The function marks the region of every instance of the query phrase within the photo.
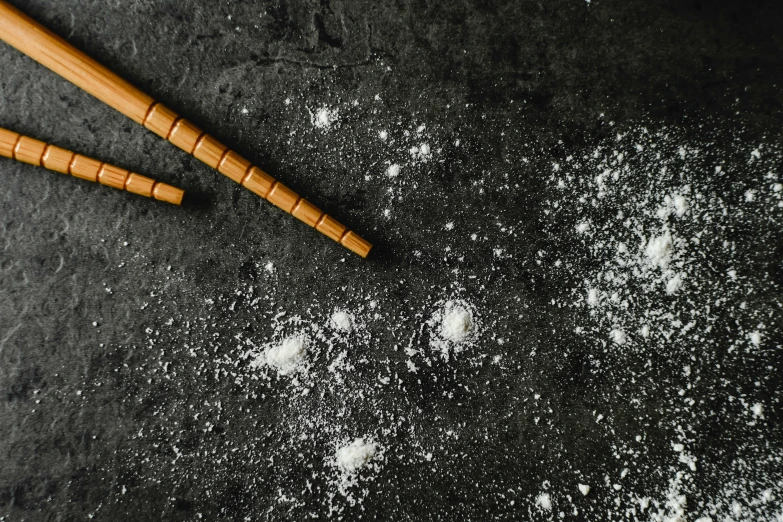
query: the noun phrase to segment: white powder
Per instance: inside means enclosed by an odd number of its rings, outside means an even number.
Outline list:
[[[648,244],[645,253],[649,261],[653,266],[657,266],[663,270],[667,269],[671,260],[673,249],[672,237],[668,231],[663,234],[663,235],[652,238]]]
[[[597,289],[592,288],[588,290],[588,295],[587,299],[588,305],[592,306],[596,306],[599,302],[600,298],[599,293]]]
[[[451,352],[459,353],[472,344],[478,335],[480,326],[475,309],[471,304],[463,300],[450,300],[444,302],[440,305],[427,323],[431,327],[430,347],[441,352],[442,357],[448,361]]]
[[[441,333],[445,339],[454,342],[462,342],[468,337],[473,327],[473,323],[472,316],[469,310],[457,304],[452,306],[444,315],[442,320]]]
[[[388,168],[386,172],[387,176],[393,178],[399,176],[400,172],[400,166],[397,164],[393,164],[388,167]]]
[[[551,510],[552,508],[551,496],[547,493],[542,493],[537,497],[536,502],[539,506],[545,510]]]
[[[666,293],[671,295],[675,293],[682,288],[683,284],[682,278],[681,274],[676,274],[666,283]]]
[[[379,132],[379,137],[380,139],[385,141],[388,137],[388,135],[387,131],[384,130]]]
[[[586,233],[589,228],[589,223],[584,222],[579,224],[576,227],[576,231],[581,234]]]
[[[761,403],[757,403],[753,405],[751,409],[753,414],[755,418],[759,418],[763,419],[764,417],[763,410],[763,406]]]
[[[760,346],[762,338],[761,333],[757,331],[752,331],[749,335],[750,342],[756,347]]]
[[[680,195],[674,195],[673,200],[674,205],[676,213],[678,217],[682,217],[688,211],[689,205],[687,200],[684,196]]]
[[[354,319],[353,315],[343,310],[336,310],[331,317],[331,324],[337,331],[345,333],[350,333],[354,328]]]
[[[578,483],[578,488],[581,493],[585,496],[589,494],[591,488],[589,485],[579,484]]]
[[[610,336],[613,341],[618,345],[622,345],[626,343],[627,337],[625,332],[619,329],[615,329],[610,332]]]
[[[303,369],[306,357],[307,345],[307,339],[303,336],[299,335],[295,335],[286,338],[279,344],[267,349],[265,353],[257,358],[252,364],[256,367],[265,364],[276,369],[280,375],[285,375],[299,371]]]
[[[333,123],[338,119],[339,113],[339,109],[330,109],[324,106],[320,108],[314,113],[311,112],[311,123],[317,128],[325,130],[331,128]]]
[[[431,156],[431,149],[428,143],[423,143],[418,146],[419,147],[415,146],[410,149],[410,153],[413,158],[418,160],[424,162],[428,161]]]
[[[336,454],[336,462],[338,467],[343,471],[349,473],[354,473],[368,464],[376,454],[377,448],[374,442],[366,441],[362,438],[356,438],[353,442],[337,449]]]

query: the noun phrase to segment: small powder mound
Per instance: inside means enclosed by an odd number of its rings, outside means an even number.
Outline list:
[[[304,336],[299,335],[295,335],[286,338],[279,344],[270,348],[253,363],[257,366],[264,363],[276,369],[280,375],[285,375],[299,371],[304,368],[306,360],[307,340]]]
[[[449,303],[447,303],[441,326],[441,333],[445,340],[457,343],[463,341],[468,338],[473,328],[473,321],[472,314],[470,310],[458,304],[454,304],[449,308]]]
[[[375,457],[377,450],[376,445],[372,442],[366,441],[362,438],[356,438],[353,442],[337,449],[336,454],[336,461],[337,465],[343,472],[354,473],[365,466]]]
[[[551,496],[547,493],[541,493],[537,498],[536,502],[542,509],[547,510],[551,510],[552,508]]]
[[[335,330],[344,333],[350,333],[354,328],[354,319],[353,315],[343,310],[336,310],[331,317],[331,324]]]
[[[666,283],[666,293],[672,295],[670,294],[674,294],[682,288],[683,284],[682,278],[681,274],[676,274]]]
[[[325,130],[331,128],[333,123],[337,120],[339,113],[339,109],[330,109],[324,106],[320,108],[314,113],[311,112],[311,123],[317,128]]]
[[[624,345],[627,339],[627,336],[624,331],[619,329],[615,329],[610,332],[610,336],[613,341],[618,345]]]
[[[429,343],[431,348],[440,352],[443,358],[448,361],[451,353],[459,353],[471,345],[478,335],[480,326],[474,307],[469,303],[463,300],[450,300],[443,303],[435,312],[427,323],[432,329]]]
[[[673,243],[671,235],[667,232],[662,235],[651,239],[648,244],[645,253],[651,264],[665,270],[668,268],[673,252]]]
[[[397,164],[393,164],[388,167],[388,168],[386,172],[387,176],[392,178],[397,177],[399,176],[400,172],[400,166]]]

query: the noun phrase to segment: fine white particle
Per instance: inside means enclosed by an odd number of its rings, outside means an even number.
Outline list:
[[[581,493],[585,496],[590,492],[590,488],[591,489],[589,485],[579,484],[578,483],[578,488]]]

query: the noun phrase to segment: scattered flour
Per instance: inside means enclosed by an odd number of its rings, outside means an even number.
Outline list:
[[[551,187],[568,187],[568,191],[551,190],[552,242],[565,241],[552,256],[543,250],[520,255],[519,242],[499,240],[485,251],[500,278],[481,280],[489,272],[472,274],[455,260],[474,254],[445,244],[449,269],[454,268],[456,291],[440,287],[432,293],[469,292],[474,276],[490,296],[489,284],[509,284],[503,270],[531,261],[557,268],[545,271],[548,281],[531,281],[531,285],[557,285],[560,272],[570,275],[561,296],[573,297],[537,303],[553,328],[579,320],[573,329],[583,340],[563,343],[502,336],[506,316],[525,318],[530,297],[509,289],[507,305],[479,311],[466,300],[412,302],[407,314],[398,301],[385,311],[382,293],[349,305],[341,298],[283,311],[274,289],[269,291],[269,300],[253,311],[272,318],[275,339],[292,330],[300,333],[268,348],[250,364],[269,367],[281,374],[293,373],[306,384],[296,387],[236,365],[239,355],[223,342],[220,355],[212,356],[212,338],[205,335],[191,353],[212,357],[213,368],[199,356],[199,376],[214,373],[244,386],[248,396],[261,401],[273,396],[281,411],[272,446],[256,432],[252,445],[234,445],[242,459],[270,460],[270,470],[283,459],[300,459],[312,469],[313,484],[326,481],[327,487],[310,489],[311,481],[281,480],[279,499],[287,504],[319,502],[341,509],[334,487],[352,504],[373,491],[370,487],[354,488],[358,480],[381,480],[386,493],[397,478],[376,474],[384,449],[367,437],[347,441],[344,433],[356,434],[355,419],[361,415],[375,420],[384,438],[399,428],[406,440],[392,449],[397,464],[408,465],[421,455],[434,469],[448,459],[465,458],[450,441],[474,434],[490,444],[501,444],[492,429],[481,432],[482,420],[442,418],[424,413],[415,405],[426,399],[436,407],[469,406],[471,399],[525,378],[532,390],[508,401],[509,422],[529,422],[544,452],[559,445],[560,428],[546,395],[532,393],[545,349],[580,360],[582,348],[587,354],[584,371],[609,377],[623,395],[595,397],[608,411],[596,415],[594,442],[611,451],[601,495],[589,502],[571,500],[572,486],[530,495],[505,518],[518,519],[523,510],[563,508],[558,519],[568,520],[573,507],[575,520],[625,520],[667,522],[722,520],[745,521],[776,520],[772,500],[779,497],[779,449],[737,440],[737,459],[719,466],[686,449],[701,446],[700,421],[715,415],[697,400],[711,397],[710,407],[725,417],[740,403],[727,399],[726,386],[709,389],[716,362],[736,363],[736,353],[761,359],[769,354],[746,346],[774,345],[768,310],[758,303],[754,270],[742,270],[738,285],[735,267],[744,265],[741,255],[718,257],[710,241],[733,253],[735,239],[726,231],[738,214],[720,205],[720,197],[691,181],[677,158],[696,154],[684,145],[678,155],[665,151],[668,136],[653,144],[641,130],[631,141],[621,136],[576,160],[559,157]],[[392,175],[371,177],[391,195],[377,208],[394,207],[407,183],[416,184],[428,166],[416,165],[432,154],[429,144],[439,142],[420,124],[380,145],[387,147],[401,140],[395,159],[415,145],[404,179],[391,182]],[[749,388],[740,399],[748,441],[761,440],[766,398]],[[674,433],[673,454],[646,461],[644,444],[658,436],[658,429]],[[741,205],[748,216],[752,207],[781,202],[777,178],[769,177],[753,195],[753,205]],[[654,407],[657,427],[646,433],[643,421],[617,431],[618,413],[646,418]],[[434,366],[426,345],[445,358],[471,347],[470,356],[447,368]],[[487,380],[455,381],[465,368],[494,372]],[[315,128],[330,128],[338,115],[327,110],[312,115]],[[258,272],[271,284],[286,277],[269,262],[267,270],[259,263]],[[223,447],[213,445],[209,463],[216,469],[225,469]],[[698,489],[694,476],[697,464],[706,484],[725,488],[717,494]],[[233,294],[220,303],[237,316],[247,310]],[[626,364],[625,354],[638,349],[645,372]],[[629,157],[647,153],[648,172],[628,165]],[[477,251],[493,232],[483,228],[471,236]],[[226,400],[236,411],[252,416],[254,404]],[[706,277],[705,260],[718,258],[718,275]],[[513,238],[510,225],[498,213],[498,231]],[[480,191],[488,190],[491,173],[473,185]],[[246,304],[258,299],[258,287],[244,295]],[[516,486],[502,481],[500,476],[494,493]],[[737,386],[740,379],[724,370],[725,381]],[[747,186],[730,195],[735,207]],[[732,332],[718,317],[724,313],[731,317]],[[433,394],[419,395],[431,387],[444,397],[441,403]],[[700,172],[721,174],[712,163]],[[210,455],[198,447],[188,458]],[[591,486],[578,484],[580,494],[589,495]],[[351,306],[354,316],[333,305]],[[247,317],[233,325],[242,332]],[[663,373],[668,380],[647,383]],[[713,325],[722,335],[708,335]],[[581,179],[579,172],[599,173]],[[393,357],[401,349],[409,358]],[[584,235],[573,242],[573,230]],[[320,471],[314,457],[328,468]],[[760,370],[759,382],[770,377]]]
[[[397,164],[393,164],[388,167],[388,168],[386,172],[387,176],[391,178],[394,178],[400,175],[400,166]]]

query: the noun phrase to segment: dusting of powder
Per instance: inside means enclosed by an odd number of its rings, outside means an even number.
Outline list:
[[[625,520],[648,522],[780,520],[780,448],[768,439],[778,399],[761,392],[776,375],[770,358],[778,349],[777,310],[758,297],[772,280],[747,264],[738,230],[755,230],[763,221],[778,227],[783,193],[778,173],[780,155],[754,145],[751,164],[722,157],[717,167],[709,143],[692,146],[675,130],[650,131],[642,127],[627,129],[589,149],[572,149],[561,159],[532,151],[510,159],[508,172],[476,171],[464,194],[515,196],[514,179],[551,177],[539,211],[552,243],[539,242],[493,210],[470,227],[459,213],[430,226],[450,232],[413,252],[413,261],[434,263],[449,282],[401,274],[399,285],[427,284],[427,296],[381,288],[343,289],[341,296],[281,306],[280,295],[292,289],[273,286],[285,273],[270,260],[259,261],[256,272],[265,284],[208,297],[210,310],[176,318],[171,345],[160,358],[160,371],[189,365],[179,376],[217,377],[236,386],[247,400],[204,401],[201,395],[191,403],[205,432],[226,421],[222,406],[261,423],[270,405],[281,412],[275,427],[241,433],[230,453],[222,446],[231,429],[189,449],[170,437],[175,473],[185,458],[198,459],[218,471],[226,468],[224,459],[243,459],[284,473],[292,461],[307,465],[308,479],[259,480],[253,493],[279,487],[278,502],[286,508],[308,504],[351,519],[356,513],[341,511],[380,490],[388,494],[401,478],[380,467],[387,460],[414,471],[413,481],[436,479],[449,483],[456,461],[475,465],[459,444],[473,444],[496,451],[483,454],[501,464],[509,436],[530,435],[530,458],[555,465],[540,467],[544,476],[561,467],[594,487],[559,478],[541,489],[497,475],[480,487],[498,503],[498,518],[525,519],[524,512],[561,520]],[[306,135],[336,157],[335,171],[351,161],[347,151],[372,161],[351,164],[364,170],[367,194],[377,193],[377,225],[425,205],[421,188],[461,142],[417,122],[377,121],[357,134],[338,121],[343,114],[325,105],[309,114],[316,132]],[[564,414],[591,415],[595,422],[584,425],[586,446],[604,456],[602,477],[584,475],[563,445]],[[537,388],[542,378],[558,382],[576,363],[582,384],[609,381],[608,394],[592,394],[581,411]],[[711,463],[704,426],[733,418],[732,457]],[[483,397],[498,397],[502,416],[488,416],[454,415]],[[732,192],[720,177],[742,168],[755,178]],[[218,340],[211,325],[225,311],[237,337]],[[515,283],[524,279],[529,289],[552,295],[551,303],[537,300]],[[526,321],[544,324],[544,338],[527,337]],[[389,517],[407,518],[405,507],[395,506]],[[472,241],[464,248],[452,239],[462,233]],[[750,362],[757,373],[746,387]],[[263,317],[264,329],[246,328]],[[328,149],[339,138],[343,148]]]

